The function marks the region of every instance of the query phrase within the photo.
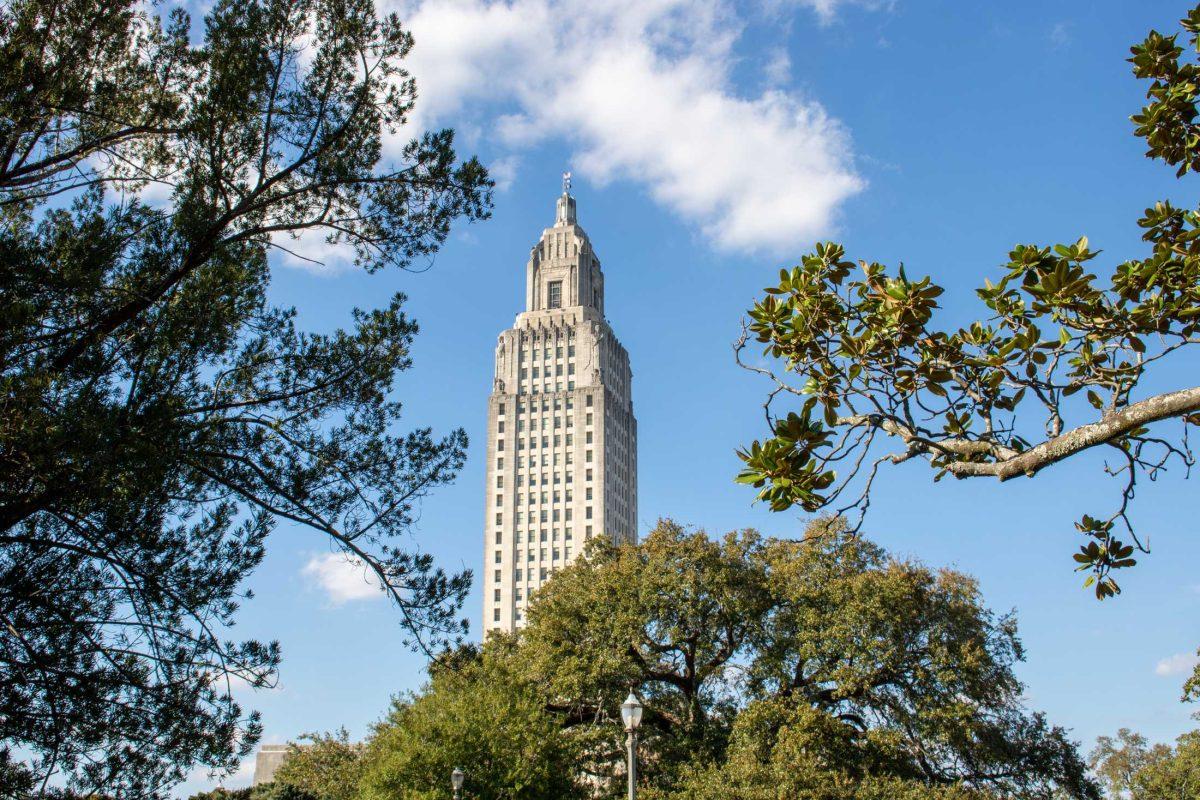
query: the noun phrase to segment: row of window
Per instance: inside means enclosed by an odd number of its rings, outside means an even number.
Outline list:
[[[531,360],[536,361],[541,360],[546,361],[552,358],[561,359],[564,354],[564,348],[560,345],[554,348],[547,347],[543,349],[533,348],[531,354],[529,349],[524,348],[518,349],[518,360],[521,361]],[[574,344],[568,344],[566,351],[568,358],[573,358],[576,353]]]
[[[545,542],[549,541],[548,537],[552,537],[553,541],[558,542],[560,537],[566,541],[572,541],[572,528],[568,527],[564,529],[552,529],[549,533],[546,529],[541,529],[535,533],[533,529],[526,531],[517,530],[515,533],[515,543],[521,544],[523,540],[523,536],[531,543],[535,541],[535,537],[538,541]],[[499,530],[495,532],[495,544],[499,545],[503,543],[503,532]]]
[[[529,476],[529,486],[533,487],[539,485],[539,474],[540,476],[540,485],[544,486],[549,485],[552,476],[552,482],[556,485],[560,484],[564,475],[566,484],[573,484],[573,473],[569,471],[563,473],[558,472],[536,473]],[[525,485],[526,474],[522,473],[516,476],[516,486],[521,487]],[[500,489],[504,488],[504,475],[500,474],[496,476],[496,488]],[[590,468],[586,472],[586,481],[592,481],[592,472]],[[589,500],[591,496],[589,488],[588,493]]]
[[[544,398],[540,402],[535,400],[526,402],[522,400],[517,400],[515,412],[519,415],[527,412],[532,413],[539,411],[546,412],[551,410],[558,411],[563,409],[572,410],[574,406],[572,397],[564,398]],[[506,416],[506,403],[499,403],[497,410],[498,416]],[[593,407],[593,395],[587,394],[585,398],[585,407]]]
[[[573,452],[567,451],[562,462],[560,462],[560,453],[549,454],[541,453],[540,463],[536,456],[531,455],[528,460],[528,467],[534,467],[538,466],[545,467],[558,466],[562,463],[573,465]],[[516,459],[515,468],[520,469],[527,467],[525,457],[518,455]],[[496,470],[504,470],[504,457],[498,457],[496,463]],[[593,460],[593,450],[586,450],[585,455],[585,461],[589,463]],[[498,450],[504,450],[500,446]]]
[[[544,375],[539,375],[539,366],[533,366],[532,368],[520,367],[519,379],[524,380],[531,378],[536,379],[540,377],[551,378],[550,366],[546,366],[544,370]],[[553,377],[560,377],[564,376],[563,366],[559,364],[554,367]],[[568,362],[565,374],[570,376],[575,374],[575,366],[573,362]]]

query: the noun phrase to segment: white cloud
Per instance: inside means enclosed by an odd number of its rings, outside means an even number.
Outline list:
[[[491,163],[488,168],[490,175],[495,182],[497,191],[505,192],[510,188],[516,176],[519,160],[518,156],[506,156]]]
[[[383,4],[400,11],[416,41],[408,66],[419,83],[417,127],[478,125],[495,133],[499,144],[510,152],[499,160],[501,183],[512,178],[512,154],[546,139],[565,140],[573,149],[571,168],[580,177],[602,186],[617,179],[643,186],[657,202],[699,228],[721,249],[791,252],[835,231],[838,208],[866,185],[855,170],[848,133],[815,99],[774,88],[752,97],[740,93],[731,84],[740,26],[727,0],[558,0],[418,0]],[[806,2],[823,17],[837,9],[835,0]],[[388,144],[393,154],[411,129]]]
[[[378,580],[361,561],[351,559],[341,553],[329,553],[312,557],[302,569],[302,574],[311,579],[325,592],[333,605],[341,605],[349,601],[377,599],[384,597]]]
[[[316,274],[325,275],[334,274],[352,265],[355,255],[352,247],[345,243],[331,243],[327,240],[330,234],[326,228],[304,228],[295,236],[285,232],[278,232],[272,235],[271,241],[281,254],[281,263],[286,266],[303,269]]]
[[[1178,653],[1167,658],[1160,660],[1155,667],[1155,674],[1161,676],[1171,676],[1183,674],[1190,672],[1200,663],[1200,657],[1191,653]]]
[[[764,74],[769,86],[776,87],[786,85],[790,80],[792,63],[786,48],[778,47],[773,50],[764,67]]]
[[[835,18],[839,9],[846,6],[855,5],[864,7],[869,10],[890,9],[894,4],[895,0],[794,0],[798,5],[809,8],[816,13],[821,22],[826,25],[831,23]]]
[[[1057,49],[1065,47],[1070,44],[1073,38],[1072,30],[1073,24],[1070,22],[1059,21],[1053,26],[1049,34],[1049,39],[1052,46]]]
[[[247,787],[251,785],[254,774],[256,757],[252,756],[241,762],[236,770],[231,775],[218,778],[211,777],[208,769],[203,767],[194,768],[187,776],[184,782],[176,787],[176,797],[186,797],[196,793],[210,791],[217,788],[223,788],[231,790]]]

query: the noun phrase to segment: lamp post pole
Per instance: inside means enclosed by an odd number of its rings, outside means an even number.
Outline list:
[[[637,730],[641,722],[643,707],[632,691],[621,706],[621,714],[627,735],[628,764],[627,768],[628,790],[628,800],[636,800],[637,760]]]
[[[628,800],[636,800],[637,760],[637,734],[635,730],[629,730],[627,737],[628,756],[627,783]]]

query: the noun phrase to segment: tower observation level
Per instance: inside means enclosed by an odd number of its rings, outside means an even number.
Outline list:
[[[603,535],[616,542],[636,541],[637,500],[636,421],[632,409],[630,359],[604,318],[604,275],[588,236],[578,224],[568,173],[556,205],[555,225],[544,230],[527,263],[525,310],[517,315],[514,326],[499,335],[496,349],[494,387],[489,399],[486,484],[483,631],[511,631],[523,625],[530,597],[559,569],[574,561],[590,538]]]

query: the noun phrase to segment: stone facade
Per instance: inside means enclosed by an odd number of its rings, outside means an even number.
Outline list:
[[[281,745],[262,745],[256,755],[253,782],[254,786],[270,783],[274,778],[275,774],[289,753],[290,745],[285,744]]]
[[[604,278],[599,261],[584,230],[577,223],[576,202],[567,185],[557,202],[555,222],[532,249],[526,269],[526,308],[498,338],[493,392],[489,398],[485,526],[483,631],[510,631],[522,626],[530,596],[556,571],[577,558],[588,538],[604,535],[615,541],[637,541],[637,429],[631,399],[630,359],[604,317]]]

